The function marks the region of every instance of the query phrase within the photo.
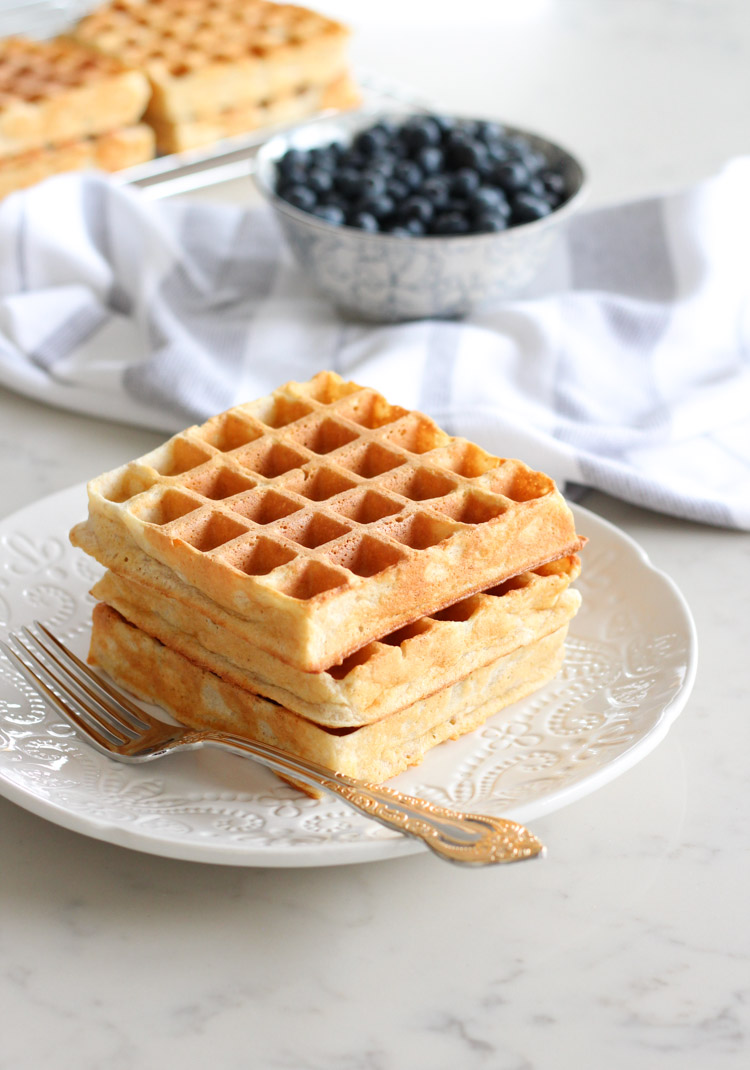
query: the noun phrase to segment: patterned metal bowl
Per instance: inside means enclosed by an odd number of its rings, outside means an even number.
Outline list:
[[[508,133],[522,135],[554,165],[561,167],[570,195],[566,203],[543,219],[498,232],[478,235],[401,237],[368,233],[355,228],[330,224],[300,210],[278,197],[274,191],[276,161],[290,148],[308,149],[335,141],[349,142],[357,131],[378,121],[383,115],[361,114],[311,121],[268,140],[256,156],[254,176],[257,187],[274,210],[293,253],[318,290],[345,314],[370,321],[389,322],[434,317],[461,317],[480,304],[509,298],[529,282],[545,261],[564,221],[578,209],[586,193],[586,176],[580,163],[562,147],[528,131],[506,126]],[[405,115],[388,117],[403,120]]]

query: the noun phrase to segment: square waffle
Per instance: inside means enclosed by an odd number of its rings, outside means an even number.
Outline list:
[[[73,31],[77,38],[147,74],[153,90],[146,119],[160,132],[159,150],[173,151],[175,145],[196,145],[201,131],[208,141],[215,139],[218,114],[227,113],[223,135],[237,131],[241,116],[246,116],[251,130],[261,119],[297,96],[296,118],[319,109],[323,91],[347,73],[348,30],[339,23],[301,7],[258,0],[151,0],[150,4],[131,0],[113,0],[81,20]],[[299,110],[308,103],[309,112]]]
[[[259,102],[220,111],[196,119],[177,121],[150,112],[148,118],[155,132],[159,148],[162,153],[179,153],[207,145],[225,138],[239,135],[252,130],[295,121],[329,109],[344,110],[357,106],[360,101],[359,92],[349,76],[343,75],[330,84],[322,87],[312,86],[284,95]]]
[[[99,53],[79,42],[63,38],[44,41],[34,41],[16,37],[0,40],[0,158],[16,157],[39,149],[79,142],[138,122],[144,112],[150,93],[147,79],[141,72],[127,69],[116,59]]]
[[[316,723],[334,728],[361,726],[387,716],[463,678],[480,667],[567,624],[580,605],[580,594],[568,586],[581,570],[577,557],[562,559],[518,576],[491,590],[465,599],[431,617],[426,617],[362,648],[335,668],[319,673],[299,672],[242,637],[242,621],[183,584],[167,592],[137,580],[137,570],[128,568],[122,575],[108,571],[90,593],[116,610],[123,618],[201,667],[242,688],[259,693]]]
[[[70,171],[92,168],[107,171],[115,171],[147,161],[153,157],[155,149],[154,133],[150,127],[142,123],[67,144],[34,150],[9,158],[0,158],[0,198],[16,190],[28,187],[52,175]]]
[[[476,670],[461,681],[380,720],[358,728],[340,729],[322,727],[271,701],[215,675],[125,621],[116,611],[100,602],[94,612],[90,661],[141,699],[158,704],[180,722],[191,727],[224,731],[262,741],[350,776],[372,782],[381,782],[420,762],[428,750],[447,739],[453,739],[482,725],[491,715],[532,693],[553,677],[562,663],[567,626],[517,649]]]
[[[494,457],[469,441],[449,436],[425,415],[393,405],[374,391],[324,371],[305,383],[289,383],[262,399],[239,406],[179,434],[154,451],[88,483],[89,519],[72,530],[71,539],[114,571],[134,546],[243,621],[247,639],[302,672],[318,672],[342,663],[347,656],[379,638],[459,600],[581,549],[572,514],[551,478],[517,461]]]

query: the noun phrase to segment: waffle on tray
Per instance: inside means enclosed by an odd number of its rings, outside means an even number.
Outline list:
[[[42,42],[15,37],[0,40],[0,196],[33,184],[53,174],[90,167],[111,171],[143,162],[155,155],[154,131],[140,123],[151,90],[144,75],[76,41],[64,37]]]
[[[579,573],[581,544],[570,511],[550,478],[518,462],[494,457],[470,442],[447,435],[428,417],[391,404],[378,393],[324,371],[306,383],[288,383],[265,398],[237,407],[177,435],[147,456],[90,481],[88,518],[71,531],[71,541],[109,569],[97,584],[91,660],[140,696],[157,702],[188,724],[243,732],[366,779],[381,780],[415,763],[433,744],[470,730],[499,709],[543,685],[560,667],[566,630],[581,601],[570,585]]]
[[[149,83],[141,72],[129,69],[112,57],[101,54],[78,42],[64,38],[37,42],[15,36],[0,41],[0,157],[7,158],[56,145],[63,145],[104,134],[139,122],[149,99]]]
[[[161,153],[179,153],[202,147],[225,138],[237,136],[249,131],[299,120],[329,109],[344,110],[354,107],[359,103],[360,97],[355,85],[347,74],[323,87],[312,86],[291,94],[234,108],[226,109],[199,118],[177,121],[163,118],[151,110],[148,119],[155,133]]]
[[[301,118],[327,107],[343,108],[355,106],[359,98],[348,75],[348,30],[339,23],[301,7],[258,0],[112,0],[81,20],[73,31],[77,38],[147,74],[153,91],[145,119],[156,129],[159,151],[170,152],[191,148],[271,123]]]
[[[150,127],[144,124],[137,124],[121,129],[62,145],[38,149],[0,160],[0,198],[14,191],[29,187],[55,174],[92,168],[111,172],[139,164],[153,157],[155,149],[154,133]]]

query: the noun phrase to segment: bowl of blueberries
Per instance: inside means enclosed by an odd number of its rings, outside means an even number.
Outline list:
[[[271,138],[256,154],[254,182],[272,207],[295,257],[319,291],[347,316],[377,322],[393,322],[433,317],[461,317],[480,305],[509,298],[528,284],[547,258],[565,220],[579,207],[585,193],[586,179],[582,165],[564,148],[538,135],[492,121],[427,114],[354,115],[314,120]]]

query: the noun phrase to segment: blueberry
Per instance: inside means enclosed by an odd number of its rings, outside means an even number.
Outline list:
[[[336,171],[334,178],[334,184],[336,189],[348,196],[355,194],[359,187],[361,179],[361,172],[357,169],[348,166],[344,166]]]
[[[530,148],[519,155],[520,160],[531,174],[536,174],[545,167],[547,162],[545,156],[539,151]]]
[[[479,130],[479,122],[474,120],[464,118],[457,121],[456,129],[460,131],[469,138],[473,138],[476,137]]]
[[[358,186],[353,192],[361,198],[369,198],[382,196],[386,192],[387,184],[385,176],[375,171],[368,171],[361,176]]]
[[[319,166],[311,169],[307,178],[307,184],[309,188],[318,195],[327,193],[332,190],[334,181],[332,172]]]
[[[350,200],[342,194],[334,190],[322,196],[319,202],[324,205],[331,205],[339,207],[346,213],[350,207]]]
[[[446,159],[449,165],[454,168],[466,167],[477,170],[484,170],[488,164],[488,150],[481,142],[466,137],[458,133],[450,135],[446,151]]]
[[[427,233],[427,227],[423,222],[418,219],[398,219],[389,221],[383,229],[388,233],[400,236],[421,236]]]
[[[306,186],[300,185],[295,185],[284,189],[283,197],[287,202],[304,211],[309,211],[313,209],[317,202],[316,194]]]
[[[452,176],[450,184],[451,191],[459,196],[468,196],[477,190],[480,185],[480,175],[476,170],[466,167],[461,167]]]
[[[487,211],[477,215],[473,221],[472,230],[477,233],[499,232],[508,228],[509,224],[507,216],[503,213]]]
[[[386,144],[393,140],[396,136],[400,128],[399,124],[395,121],[386,117],[378,121],[371,129],[374,131],[382,132]]]
[[[442,213],[436,217],[432,226],[431,230],[432,234],[441,235],[466,234],[469,229],[469,224],[465,215],[458,211],[450,211]]]
[[[546,156],[527,139],[519,136],[506,139],[513,154],[517,158],[522,160],[530,169],[537,170],[541,167],[546,165]]]
[[[527,138],[519,134],[510,134],[505,139],[505,143],[511,154],[516,158],[522,158],[527,152],[531,151],[531,146]]]
[[[411,191],[410,187],[405,183],[395,178],[391,178],[387,184],[386,193],[397,203],[402,201],[408,197]]]
[[[547,192],[557,198],[558,202],[566,196],[566,184],[564,176],[559,172],[552,169],[545,169],[540,172],[539,177],[542,181]]]
[[[340,168],[352,168],[357,170],[361,170],[368,165],[368,157],[362,153],[352,149],[348,149],[343,152],[339,158],[338,164]]]
[[[487,145],[487,154],[488,170],[490,173],[496,164],[505,162],[511,159],[511,153],[503,141],[492,142]]]
[[[530,175],[527,169],[521,162],[516,160],[498,164],[492,170],[490,174],[491,180],[506,192],[512,193],[523,190],[530,180]]]
[[[353,143],[353,148],[366,157],[370,157],[383,150],[387,143],[389,138],[388,134],[384,129],[373,126],[358,133],[355,137]]]
[[[441,139],[441,130],[435,120],[428,116],[409,120],[404,125],[401,130],[401,138],[409,150],[413,152],[426,147],[440,145]]]
[[[343,209],[333,204],[316,205],[312,210],[312,214],[321,219],[336,226],[344,224],[346,216]]]
[[[495,214],[510,215],[510,208],[506,197],[502,190],[487,186],[482,186],[470,195],[469,206],[472,214],[479,215],[489,212]]]
[[[448,200],[441,210],[442,212],[455,213],[466,216],[468,220],[469,212],[469,204],[467,199],[453,195]]]
[[[424,222],[416,218],[410,219],[403,225],[410,235],[415,236],[423,236],[426,232],[427,228]]]
[[[388,144],[388,152],[395,160],[408,159],[410,156],[410,149],[398,133]]]
[[[291,172],[299,169],[306,170],[308,163],[308,155],[301,150],[292,148],[282,155],[277,162],[277,169],[280,174],[287,175]]]
[[[400,160],[394,165],[393,177],[407,185],[411,189],[415,189],[421,185],[424,176],[422,171],[416,163],[410,160]]]
[[[549,202],[531,194],[519,193],[512,201],[512,223],[519,224],[535,221],[549,214],[551,210]]]
[[[503,138],[505,131],[501,124],[493,121],[480,121],[477,123],[476,136],[480,141],[486,144],[499,141]]]
[[[447,133],[444,144],[445,148],[446,161],[449,166],[456,168],[465,165],[461,157],[466,147],[470,142],[470,137],[459,127],[457,127]]]
[[[523,192],[528,193],[546,200],[548,197],[546,188],[541,178],[537,175],[531,177]]]
[[[428,146],[419,150],[415,156],[415,161],[419,166],[425,175],[441,173],[444,165],[444,154],[440,148],[432,146]]]
[[[377,172],[387,178],[392,177],[394,169],[397,160],[390,154],[382,153],[371,158],[368,169],[369,172]]]
[[[450,189],[449,180],[447,175],[436,175],[427,177],[418,189],[419,194],[431,201],[435,208],[440,208],[447,205],[450,195]]]
[[[423,224],[428,224],[432,219],[435,213],[435,207],[434,203],[424,196],[415,195],[410,197],[401,205],[399,214],[402,221],[407,221],[416,220]]]
[[[355,211],[348,220],[349,225],[370,233],[376,233],[380,229],[378,221],[372,213],[361,211]]]
[[[379,222],[393,214],[395,207],[394,201],[384,193],[383,195],[363,199],[357,204],[358,209],[366,213],[372,214]]]
[[[300,165],[291,165],[288,169],[282,173],[277,174],[277,184],[279,189],[296,185],[306,185],[308,171]]]
[[[458,124],[458,120],[452,116],[438,115],[431,116],[432,120],[437,126],[440,132],[443,143],[449,134],[457,128]]]
[[[317,147],[309,151],[309,168],[321,168],[325,170],[333,170],[338,162],[338,157],[334,145],[323,147]]]

